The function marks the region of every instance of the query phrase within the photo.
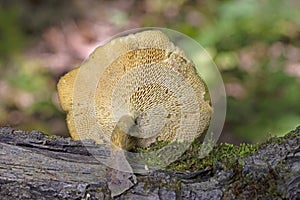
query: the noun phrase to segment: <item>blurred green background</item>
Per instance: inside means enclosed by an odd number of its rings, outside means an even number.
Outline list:
[[[115,34],[128,29],[146,26],[156,26],[170,28],[184,33],[190,36],[200,43],[210,53],[222,74],[225,84],[228,100],[226,123],[221,137],[222,141],[234,143],[263,141],[272,135],[281,135],[294,128],[300,124],[300,2],[296,0],[174,0],[96,0],[53,0],[49,1],[35,0],[0,0],[0,126],[9,125],[13,127],[28,130],[37,129],[49,134],[68,135],[63,113],[57,99],[56,84],[60,76],[79,65],[100,42]]]

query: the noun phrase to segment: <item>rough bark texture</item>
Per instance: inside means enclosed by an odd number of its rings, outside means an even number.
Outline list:
[[[2,127],[0,131],[0,199],[110,199],[111,195],[107,183],[107,167],[95,160],[85,148],[80,141],[55,137],[50,138],[37,131],[28,132]],[[247,158],[237,160],[244,167],[235,169],[202,170],[188,174],[165,171],[157,171],[147,175],[137,175],[137,184],[114,199],[237,199],[300,199],[300,126],[282,138],[274,138],[260,146],[259,150],[253,155]],[[91,141],[88,145],[97,152],[105,154],[101,147],[96,145]]]

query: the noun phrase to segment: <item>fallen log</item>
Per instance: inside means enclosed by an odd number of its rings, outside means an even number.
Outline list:
[[[260,145],[257,151],[248,157],[236,159],[236,163],[228,168],[222,166],[227,163],[218,162],[212,167],[199,169],[193,172],[180,172],[173,170],[159,170],[148,174],[136,175],[136,182],[130,188],[113,199],[252,199],[256,198],[261,199],[300,199],[300,126],[283,137],[275,137]],[[84,144],[80,141],[74,141],[69,138],[49,137],[38,131],[27,132],[7,127],[0,127],[0,199],[111,199],[111,192],[108,186],[107,167],[94,158],[86,149],[85,145],[89,145],[89,149],[94,149],[105,156],[105,151],[91,140]]]

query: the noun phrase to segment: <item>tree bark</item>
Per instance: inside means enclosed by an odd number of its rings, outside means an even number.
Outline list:
[[[109,186],[108,168],[94,158],[80,141],[74,141],[69,138],[49,137],[38,131],[26,132],[2,126],[0,130],[0,199],[111,199],[112,195]],[[137,182],[133,182],[132,186],[113,199],[241,199],[268,199],[272,198],[283,199],[300,199],[300,126],[281,138],[273,138],[260,146],[258,151],[250,157],[236,160],[243,163],[243,167],[237,170],[233,169],[200,170],[192,173],[182,173],[160,170],[144,175],[136,175]],[[96,145],[93,141],[89,141],[86,145],[105,156],[105,150],[101,149],[101,145]],[[265,188],[257,185],[262,184],[270,184]]]

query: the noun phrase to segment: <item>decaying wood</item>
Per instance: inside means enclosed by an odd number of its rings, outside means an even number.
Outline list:
[[[37,131],[28,132],[16,130],[3,126],[0,130],[0,199],[111,199],[111,194],[107,184],[107,167],[96,160],[86,149],[80,141],[55,137],[48,137]],[[282,138],[275,138],[260,146],[259,150],[251,157],[239,160],[244,166],[241,171],[219,169],[215,171],[202,171],[186,174],[167,171],[158,171],[145,175],[137,175],[137,184],[114,199],[249,199],[249,197],[260,198],[267,197],[270,192],[279,199],[295,199],[300,198],[300,126]],[[255,184],[266,180],[273,184],[272,191],[258,192],[260,188],[255,188]],[[89,145],[89,149],[93,149],[100,154],[106,152],[91,141],[84,145]],[[245,178],[253,180],[254,185],[243,185]]]

